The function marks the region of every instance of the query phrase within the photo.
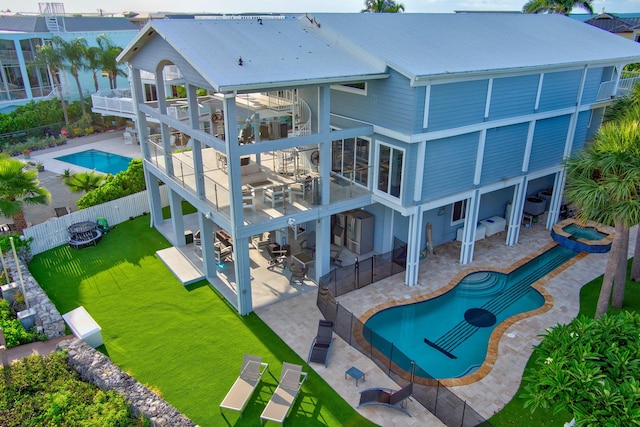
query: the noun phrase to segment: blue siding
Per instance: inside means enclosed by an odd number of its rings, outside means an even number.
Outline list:
[[[483,163],[483,167],[481,177],[481,185],[507,179],[522,174],[522,166],[529,125],[527,122],[500,128],[488,129],[486,135]]]
[[[539,74],[501,78],[494,79],[493,83],[490,108],[488,120],[493,120],[523,115],[532,114],[534,111],[539,79]]]
[[[584,146],[586,140],[591,111],[585,111],[580,113],[579,113],[574,136],[572,147],[572,153],[581,150]]]
[[[415,126],[416,118],[415,98],[418,88],[411,87],[407,78],[392,70],[389,70],[390,77],[386,79],[367,82],[367,96],[336,90],[331,90],[331,112],[337,114],[377,124],[381,126],[411,134]],[[420,116],[420,124],[422,121],[422,116]]]
[[[479,137],[479,132],[466,134],[427,142],[426,148],[425,171],[423,187],[423,200],[431,200],[473,188],[473,182]]]
[[[428,130],[433,131],[458,127],[483,122],[488,84],[488,80],[478,80],[474,81],[435,85],[431,87],[431,95],[428,116]]]
[[[571,107],[576,105],[578,94],[580,84],[583,70],[582,69],[551,73],[544,74],[543,84],[538,111],[548,111],[561,108]]]
[[[603,73],[603,68],[602,67],[598,68],[587,69],[587,75],[585,80],[585,84],[582,95],[581,105],[588,104],[595,102],[600,85],[602,81]]]
[[[533,171],[561,164],[563,160],[564,149],[566,143],[570,114],[565,116],[555,117],[536,122],[531,152],[528,171]]]

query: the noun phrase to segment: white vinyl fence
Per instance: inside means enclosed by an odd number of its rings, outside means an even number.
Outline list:
[[[31,251],[33,255],[37,254],[61,245],[67,243],[68,239],[67,229],[71,224],[87,221],[95,222],[97,218],[101,217],[105,218],[110,226],[116,225],[128,220],[132,217],[137,217],[150,210],[147,191],[144,191],[96,206],[76,211],[58,218],[54,218],[42,223],[24,229],[23,233],[26,238],[33,238],[31,245]],[[168,186],[160,186],[162,206],[168,205]]]

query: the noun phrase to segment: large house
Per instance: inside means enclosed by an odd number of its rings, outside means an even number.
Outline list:
[[[78,16],[65,14],[62,3],[40,3],[41,13],[36,15],[15,14],[11,15],[0,15],[0,113],[7,113],[12,111],[18,106],[33,100],[41,100],[56,95],[50,72],[47,67],[37,62],[36,57],[37,47],[50,41],[53,36],[58,36],[67,41],[83,36],[89,46],[97,46],[96,38],[101,35],[106,35],[114,45],[125,47],[140,30],[125,18],[90,16]],[[66,99],[79,99],[74,78],[69,72],[65,71],[60,74],[62,90]],[[92,71],[81,70],[79,75],[83,89],[87,90],[85,96],[95,91]],[[100,89],[109,89],[109,79],[101,76],[98,80]],[[129,86],[126,77],[118,77],[119,84]]]
[[[564,158],[582,147],[599,127],[604,110],[617,93],[624,64],[640,61],[640,45],[560,15],[464,14],[327,14],[151,21],[119,56],[130,67],[134,98],[133,104],[150,197],[152,222],[180,249],[191,237],[183,220],[182,200],[197,208],[197,233],[206,277],[215,277],[222,256],[232,258],[234,304],[242,315],[252,311],[252,266],[249,247],[255,236],[271,231],[271,246],[281,247],[312,238],[316,280],[331,270],[333,251],[345,250],[356,256],[392,251],[397,240],[407,243],[405,284],[410,286],[430,279],[418,276],[418,263],[425,250],[455,239],[461,240],[460,263],[469,263],[473,257],[475,240],[501,232],[506,245],[517,244],[522,221],[543,221],[551,228],[563,209]],[[185,99],[168,99],[165,68],[178,69]],[[168,186],[171,220],[161,219],[160,185]],[[156,77],[156,101],[148,101],[149,88],[143,83],[150,74]]]

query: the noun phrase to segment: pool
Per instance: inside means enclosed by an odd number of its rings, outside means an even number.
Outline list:
[[[375,314],[365,322],[363,335],[370,344],[403,369],[410,371],[411,359],[416,365],[415,375],[424,378],[449,379],[464,377],[473,373],[481,367],[486,357],[490,336],[500,323],[515,315],[540,308],[545,302],[544,297],[530,285],[573,258],[577,253],[560,245],[557,245],[508,274],[492,271],[480,271],[469,274],[453,288],[440,296],[425,301],[388,308]],[[396,355],[398,351],[403,355]]]
[[[555,225],[552,230],[551,235],[554,240],[565,247],[578,252],[595,253],[605,253],[610,250],[614,237],[614,233],[605,230],[594,222],[580,223],[571,217]]]
[[[91,169],[105,173],[114,175],[127,169],[132,159],[131,158],[94,149],[84,151],[54,158],[57,160],[86,168]]]

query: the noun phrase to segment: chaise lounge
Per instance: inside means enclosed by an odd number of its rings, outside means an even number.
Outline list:
[[[333,321],[319,320],[318,330],[317,335],[314,339],[310,348],[307,363],[314,362],[323,364],[328,367],[329,356],[334,339],[333,336]]]
[[[383,405],[403,412],[409,416],[411,416],[406,408],[406,400],[409,399],[413,391],[413,383],[410,383],[401,389],[396,391],[386,388],[370,388],[361,392],[359,407],[370,405]]]
[[[284,362],[280,379],[278,386],[261,415],[261,424],[267,421],[274,421],[282,424],[290,411],[301,388],[307,377],[307,373],[302,371],[302,366]]]
[[[240,374],[227,394],[220,405],[220,410],[227,409],[238,411],[242,413],[249,399],[252,395],[266,370],[268,369],[268,364],[262,362],[262,357],[245,354],[243,359],[242,368]]]

